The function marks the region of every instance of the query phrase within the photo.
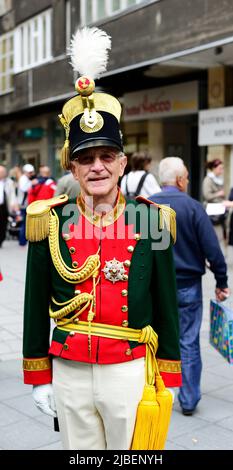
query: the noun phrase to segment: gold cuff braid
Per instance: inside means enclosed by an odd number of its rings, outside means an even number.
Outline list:
[[[181,362],[179,361],[173,361],[162,359],[157,359],[157,361],[160,372],[173,373],[181,373]]]
[[[39,371],[51,369],[51,363],[49,358],[47,357],[43,357],[45,358],[41,358],[25,359],[23,361],[23,369],[26,371]]]

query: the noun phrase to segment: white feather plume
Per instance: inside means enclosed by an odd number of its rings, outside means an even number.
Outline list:
[[[85,28],[78,30],[73,36],[70,47],[71,64],[74,70],[81,76],[87,76],[93,79],[100,77],[102,73],[106,71],[106,69],[108,58],[108,52],[111,48],[111,38],[106,32],[95,27],[89,28],[85,27]]]

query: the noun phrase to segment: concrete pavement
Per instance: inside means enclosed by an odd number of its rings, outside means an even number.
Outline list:
[[[17,241],[6,241],[0,251],[0,265],[5,279],[0,285],[0,418],[0,449],[15,450],[50,449],[57,450],[62,449],[58,433],[53,431],[53,420],[36,409],[31,398],[31,387],[23,384],[21,366],[23,296],[27,247],[18,247]],[[233,449],[233,365],[228,364],[214,348],[209,345],[209,300],[214,294],[214,279],[212,274],[208,272],[203,278],[204,308],[204,315],[201,333],[201,341],[203,365],[202,384],[202,397],[196,413],[191,417],[186,417],[181,414],[179,406],[176,399],[167,442],[166,449],[173,450],[201,450],[199,449],[220,450]],[[229,272],[230,278],[229,284],[233,291],[233,268],[231,263]]]

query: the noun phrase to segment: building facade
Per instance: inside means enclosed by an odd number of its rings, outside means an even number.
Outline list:
[[[232,90],[233,40],[233,13],[231,0],[195,0],[84,0],[0,0],[0,158],[8,167],[29,162],[37,166],[46,163],[50,165],[55,177],[60,176],[59,153],[65,139],[57,117],[65,100],[74,95],[74,78],[67,54],[70,38],[78,26],[96,25],[106,30],[112,36],[112,48],[107,72],[96,84],[101,88],[118,96],[123,106],[122,124],[126,154],[130,155],[137,150],[149,150],[153,158],[153,167],[156,175],[158,163],[162,157],[176,155],[185,160],[190,172],[190,193],[197,198],[201,198],[201,182],[204,176],[206,158],[211,159],[217,156],[224,160],[226,193],[233,184],[233,138],[226,139],[222,130],[222,139],[198,140],[199,128],[204,121],[200,119],[200,111],[210,109],[214,120],[215,109],[228,110],[233,104]]]

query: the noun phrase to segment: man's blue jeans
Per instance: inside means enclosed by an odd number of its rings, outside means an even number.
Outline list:
[[[201,279],[197,281],[194,281],[192,285],[184,288],[178,288],[178,301],[180,325],[180,341],[182,372],[182,386],[180,389],[178,396],[179,401],[182,408],[190,410],[195,408],[201,397],[200,384],[202,365],[200,350],[200,340],[199,336],[202,318],[202,290]]]
[[[27,240],[25,236],[26,224],[26,208],[22,208],[20,212],[21,212],[21,219],[22,217],[19,233],[19,245],[21,246],[25,246],[27,244]]]

